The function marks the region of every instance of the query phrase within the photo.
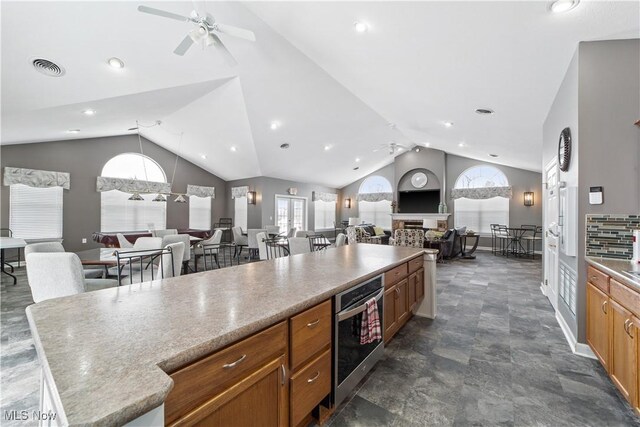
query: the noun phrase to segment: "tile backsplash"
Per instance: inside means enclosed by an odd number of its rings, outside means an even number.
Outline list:
[[[632,230],[636,229],[640,229],[640,215],[594,215],[586,216],[586,255],[591,256],[624,259],[631,259],[633,255],[632,242]]]

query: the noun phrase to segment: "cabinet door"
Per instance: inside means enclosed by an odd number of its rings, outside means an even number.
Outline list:
[[[413,311],[416,307],[417,303],[417,275],[414,273],[409,276],[408,281],[408,292],[409,310]]]
[[[423,300],[425,292],[424,287],[424,269],[420,268],[416,273],[416,279],[417,277],[416,284],[416,298],[417,302],[421,302]]]
[[[398,321],[398,328],[400,328],[407,320],[409,316],[409,284],[408,279],[404,279],[396,285],[396,293],[397,297],[396,302],[396,309]]]
[[[249,374],[238,382],[174,423],[173,425],[198,426],[278,426],[285,427],[288,423],[287,408],[288,388],[284,376],[286,361],[286,357],[282,355]]]
[[[393,286],[385,291],[384,298],[384,341],[386,342],[390,340],[395,332],[396,327],[397,323],[396,306],[396,286]]]
[[[611,298],[609,301],[611,311],[610,320],[610,333],[611,339],[609,369],[609,373],[613,382],[618,388],[623,395],[631,404],[635,404],[637,383],[636,370],[636,358],[637,350],[635,346],[633,318],[632,314],[626,309]]]
[[[607,372],[609,371],[609,326],[608,315],[609,307],[608,296],[602,292],[596,287],[590,283],[587,283],[587,291],[586,295],[587,299],[587,342],[594,352]]]

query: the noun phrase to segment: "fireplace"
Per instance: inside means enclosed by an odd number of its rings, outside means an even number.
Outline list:
[[[438,225],[438,229],[448,229],[448,218],[451,214],[417,213],[399,213],[395,214],[392,214],[392,235],[396,229],[423,229],[423,220],[435,220]]]

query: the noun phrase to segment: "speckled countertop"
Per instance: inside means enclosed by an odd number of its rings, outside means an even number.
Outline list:
[[[616,280],[633,288],[640,292],[640,278],[635,278],[623,272],[628,271],[632,271],[634,267],[630,261],[615,259],[597,257],[585,256],[585,259],[587,263],[599,269],[603,272],[608,274]],[[635,266],[636,270],[640,272],[640,266]]]
[[[329,298],[359,282],[374,276],[429,250],[379,245],[359,244],[322,251],[162,280],[86,293],[42,302],[28,307],[27,314],[44,374],[54,386],[53,393],[57,406],[64,408],[63,420],[73,425],[121,425],[142,415],[163,403],[172,386],[172,380],[165,372],[169,372]]]

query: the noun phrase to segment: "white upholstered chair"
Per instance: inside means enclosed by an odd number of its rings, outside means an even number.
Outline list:
[[[346,235],[343,233],[339,233],[336,238],[335,245],[337,247],[343,246],[346,245]]]
[[[236,253],[233,255],[240,257],[243,249],[248,246],[248,236],[242,235],[242,228],[239,226],[233,226],[232,229],[233,236],[236,247]]]
[[[218,257],[220,246],[222,240],[223,234],[223,229],[216,229],[213,234],[211,238],[201,241],[194,249],[194,257],[195,271],[197,271],[198,259],[206,255],[212,255],[218,268],[220,268]],[[205,261],[205,269],[207,268],[206,259]]]
[[[252,258],[254,254],[258,254],[258,247],[257,234],[262,232],[266,233],[266,229],[247,229],[247,238],[249,253],[250,258]]]
[[[268,237],[266,233],[265,232],[261,232],[256,235],[256,239],[258,243],[259,257],[260,260],[264,260],[268,259],[267,256],[267,248],[265,242],[265,241]]]
[[[173,277],[177,277],[181,275],[181,271],[182,259],[185,247],[184,242],[171,243],[162,249],[162,254],[157,256],[159,260],[157,267],[154,262],[149,266],[140,272],[139,265],[137,271],[125,277],[120,277],[120,284],[125,285],[132,284],[154,280],[159,280]],[[143,259],[137,263],[145,263]],[[126,251],[122,254],[126,257],[127,253]],[[132,265],[137,261],[131,260]],[[127,267],[123,270],[126,272]]]
[[[180,242],[184,243],[184,248],[183,255],[181,261],[183,267],[183,271],[186,275],[187,271],[188,273],[189,263],[191,256],[190,235],[186,234],[177,234],[173,235],[166,235],[162,237],[162,247],[166,247],[167,245],[175,243]]]
[[[175,229],[161,229],[163,230],[157,229],[159,230],[151,230],[152,237],[159,237],[161,238],[168,235],[177,235],[179,230]]]
[[[85,279],[81,261],[75,253],[59,252],[31,252],[25,256],[27,263],[27,276],[34,302],[38,303],[45,300],[72,295],[88,291],[103,289],[117,286],[118,281],[107,279]]]
[[[62,253],[66,252],[63,246],[60,242],[43,242],[39,243],[33,243],[26,246],[24,250],[25,255],[32,253]],[[83,267],[84,275],[85,278],[102,278],[104,269],[86,268]]]
[[[118,240],[119,246],[121,248],[131,248],[133,247],[133,243],[132,243],[121,233],[116,233],[116,236]]]
[[[311,252],[310,243],[308,237],[294,237],[288,239],[289,249],[289,254],[292,255],[302,254]]]

